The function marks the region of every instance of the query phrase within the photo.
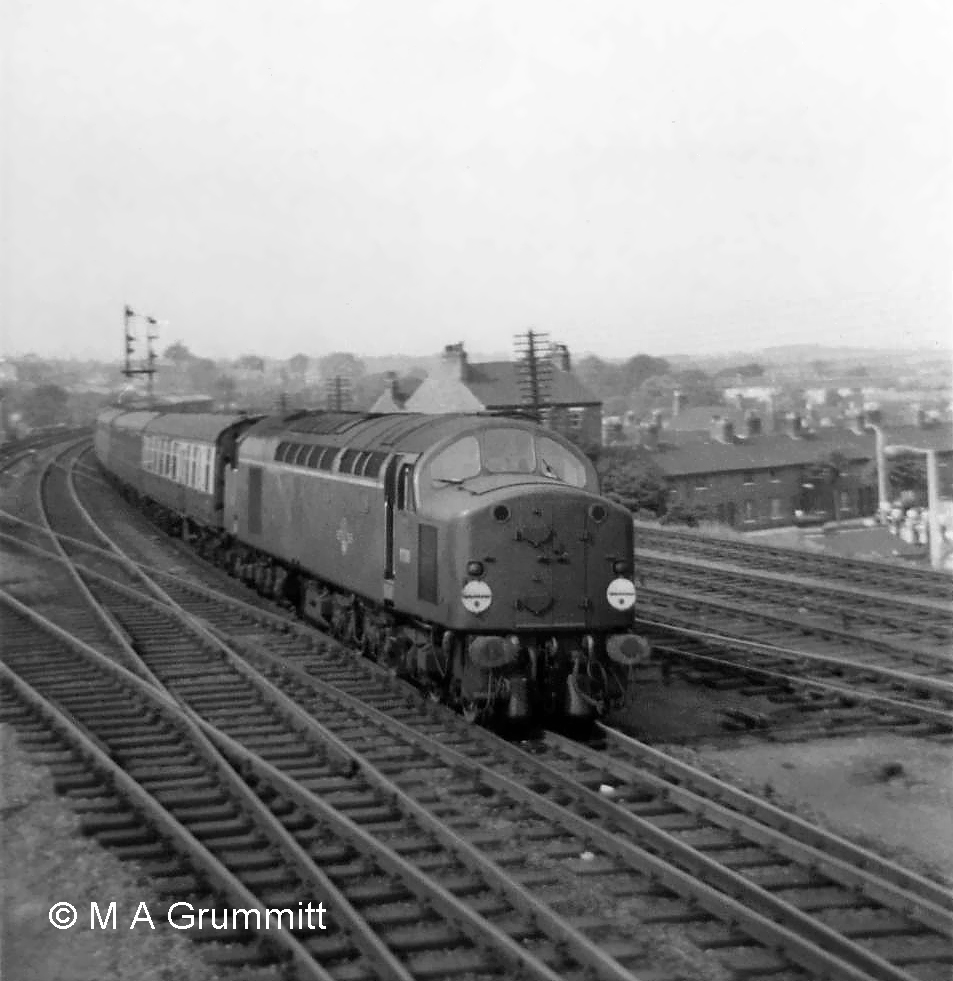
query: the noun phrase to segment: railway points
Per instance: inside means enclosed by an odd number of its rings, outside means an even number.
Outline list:
[[[271,708],[282,706],[300,748],[302,731],[322,745],[335,765],[393,803],[395,790],[421,809],[414,817],[444,822],[448,814],[467,814],[468,822],[429,826],[438,839],[469,838],[471,862],[512,870],[517,858],[492,852],[501,835],[541,861],[521,886],[603,953],[596,976],[612,976],[609,962],[617,952],[625,976],[641,976],[641,950],[627,963],[618,923],[609,912],[609,895],[628,897],[633,909],[650,910],[642,922],[676,923],[732,975],[768,970],[775,978],[841,977],[932,978],[949,967],[949,939],[943,930],[944,893],[910,875],[892,881],[881,859],[873,873],[846,843],[831,852],[827,842],[802,829],[803,841],[786,826],[785,859],[812,871],[805,882],[785,870],[780,901],[759,879],[743,884],[747,868],[768,870],[761,848],[778,846],[780,832],[760,809],[728,822],[730,847],[721,845],[701,816],[728,807],[724,790],[714,810],[693,800],[696,844],[679,848],[672,808],[658,810],[645,798],[652,776],[635,776],[635,758],[614,758],[548,737],[551,767],[538,747],[529,756],[422,699],[393,677],[264,603],[229,579],[244,601],[212,587],[199,566],[173,571],[179,560],[149,571],[155,590],[135,584],[147,556],[107,558],[103,537],[67,520],[70,482],[65,465],[48,486],[66,551],[56,556],[30,531],[32,546],[19,546],[49,571],[76,562],[90,590],[106,597],[120,630],[154,661],[155,681],[137,682],[193,699],[202,732],[222,756],[243,769],[251,783],[286,780],[275,797],[305,808],[299,757],[281,758],[291,744],[269,721],[264,746],[279,745],[278,763],[254,745],[255,711],[245,723],[228,721],[227,697],[237,673],[246,684],[254,671],[267,680]],[[190,623],[205,640],[191,642],[193,657],[187,671],[161,652],[160,642],[177,647],[159,621]],[[564,900],[569,881],[594,882],[603,918],[578,922]],[[556,957],[554,971],[592,969],[590,964],[567,962],[586,948],[553,948],[538,917],[539,950]],[[864,903],[853,909],[842,897],[865,875]],[[104,499],[87,500],[87,520],[108,508]],[[841,885],[820,884],[817,869],[843,876]],[[134,609],[148,608],[156,618],[136,627]],[[690,798],[654,783],[653,792],[685,802]],[[757,844],[739,846],[735,834],[742,825]],[[89,499],[96,484],[87,474],[78,479]],[[7,522],[3,547],[12,549],[13,522]],[[781,930],[762,914],[768,908],[783,920]],[[500,971],[500,951],[493,947],[492,971]],[[539,854],[541,840],[553,843],[551,854]],[[642,813],[621,813],[639,799]],[[209,668],[195,662],[195,652],[209,658]],[[907,907],[892,907],[906,890]],[[709,865],[711,857],[742,859]],[[673,770],[672,785],[688,781]],[[712,848],[694,847],[709,836]],[[113,524],[125,524],[113,507]],[[638,778],[642,791],[628,795]],[[646,839],[654,849],[639,852]]]

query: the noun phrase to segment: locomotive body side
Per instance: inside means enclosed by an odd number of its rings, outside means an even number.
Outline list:
[[[295,439],[289,455],[288,440],[275,435],[250,432],[240,442],[237,467],[227,476],[226,505],[227,528],[237,541],[275,557],[280,562],[305,571],[334,586],[378,603],[384,600],[381,584],[384,550],[384,489],[380,477],[345,474],[329,469],[346,450],[340,446],[304,438]],[[324,454],[328,470],[306,466],[307,457],[313,454],[315,465]],[[304,457],[299,465],[294,462],[297,455]]]

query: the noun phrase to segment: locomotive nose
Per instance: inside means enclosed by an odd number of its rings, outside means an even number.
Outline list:
[[[500,565],[507,569],[506,583],[493,584],[495,592],[505,594],[517,628],[536,630],[588,627],[593,621],[596,609],[607,604],[597,602],[597,592],[604,593],[613,573],[612,561],[607,561],[607,545],[613,534],[609,527],[609,512],[604,504],[585,494],[552,490],[512,497],[488,510],[487,517],[492,519],[487,529],[500,547]]]

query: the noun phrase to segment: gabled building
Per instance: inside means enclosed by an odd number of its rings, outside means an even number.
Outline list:
[[[446,346],[440,363],[400,405],[392,390],[386,390],[375,403],[372,411],[402,411],[428,413],[465,412],[514,412],[526,409],[518,365],[509,361],[470,363],[462,343]],[[568,349],[561,347],[554,358],[548,387],[546,421],[553,428],[573,438],[581,445],[599,445],[601,441],[602,402],[572,375]],[[396,409],[378,407],[396,405]]]
[[[396,372],[388,371],[384,379],[385,385],[384,390],[371,407],[369,411],[375,413],[388,413],[410,411],[406,407],[407,401],[421,383],[415,380],[405,383],[404,387],[401,386]]]

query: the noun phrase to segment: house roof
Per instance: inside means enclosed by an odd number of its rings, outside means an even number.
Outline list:
[[[506,408],[523,406],[525,402],[516,365],[508,361],[467,364],[465,376],[462,382],[486,408]],[[600,405],[601,401],[569,372],[553,367],[547,401],[556,405]]]
[[[783,434],[769,433],[725,443],[708,438],[684,439],[677,442],[660,443],[652,458],[668,476],[672,476],[807,465],[821,461],[836,451],[849,460],[865,460],[874,457],[875,440],[872,432],[859,434],[843,428],[823,428],[795,439]],[[953,454],[953,426],[946,425],[928,428],[913,426],[886,427],[884,431],[888,445],[906,445]]]
[[[718,405],[708,405],[683,409],[676,415],[669,417],[665,428],[679,432],[707,432],[710,428],[712,417],[716,416],[734,423],[737,430],[744,425],[745,417],[745,411],[734,406]]]

